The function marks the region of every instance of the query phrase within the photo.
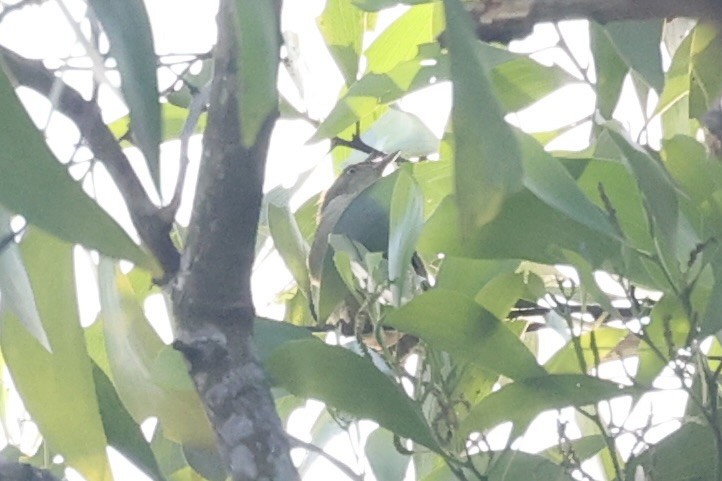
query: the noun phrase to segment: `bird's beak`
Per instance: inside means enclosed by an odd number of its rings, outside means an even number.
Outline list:
[[[400,151],[396,151],[382,158],[381,160],[374,162],[374,168],[381,172],[390,164],[397,160],[400,154]]]

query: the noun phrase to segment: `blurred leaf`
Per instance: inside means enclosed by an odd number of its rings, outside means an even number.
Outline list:
[[[147,268],[152,267],[153,262],[130,238],[111,217],[83,192],[82,187],[69,176],[65,167],[58,162],[47,146],[41,134],[33,124],[18,98],[8,78],[0,71],[0,103],[3,113],[0,117],[0,161],[0,203],[10,210],[22,215],[31,223],[69,242],[78,243],[112,257],[126,259]]]
[[[253,342],[262,361],[265,361],[278,348],[291,341],[314,337],[310,331],[284,322],[263,318],[257,317],[254,322],[254,331]]]
[[[413,5],[418,4],[429,3],[435,0],[351,0],[356,6],[364,10],[375,12],[399,4]]]
[[[583,406],[614,398],[640,392],[633,388],[624,388],[615,383],[590,376],[578,374],[552,374],[513,382],[490,394],[472,408],[467,416],[462,422],[457,433],[458,439],[465,439],[471,432],[484,431],[508,420],[514,424],[512,439],[521,434],[536,416],[547,410],[558,409],[569,406]],[[504,357],[511,357],[510,353]]]
[[[658,92],[662,90],[664,81],[660,46],[662,33],[662,20],[656,19],[649,20],[610,22],[606,23],[603,27],[623,62],[630,68],[635,71],[653,88]]]
[[[368,62],[366,73],[381,73],[388,72],[401,63],[414,59],[418,56],[420,46],[436,42],[438,35],[442,32],[444,27],[442,6],[440,2],[434,2],[414,6],[410,8],[381,33],[371,45],[364,51]]]
[[[268,222],[272,238],[277,249],[301,290],[310,300],[310,284],[306,259],[308,255],[308,246],[302,236],[295,219],[289,209],[285,206],[278,206],[271,203],[268,206]]]
[[[448,64],[445,57],[438,58],[434,55],[420,55],[420,56],[397,65],[389,72],[377,74],[373,73],[367,74],[351,85],[347,91],[321,123],[308,142],[314,142],[339,135],[342,131],[356,122],[369,116],[376,112],[379,108],[400,98],[407,93],[426,87],[441,76],[448,77],[443,72],[448,71]]]
[[[444,350],[450,354],[459,362],[472,362],[488,370],[502,374],[512,379],[523,379],[539,376],[545,373],[544,369],[538,365],[533,355],[519,339],[500,321],[470,298],[458,292],[435,288],[420,295],[404,306],[390,313],[385,320],[384,324],[421,338],[433,347]]]
[[[719,27],[711,22],[701,21],[693,31],[689,65],[690,96],[689,101],[690,117],[701,118],[719,97],[722,92],[722,74],[720,60],[722,53],[722,39],[719,34]]]
[[[407,471],[410,460],[410,456],[401,454],[394,446],[393,441],[393,433],[382,428],[378,428],[369,435],[366,441],[365,448],[366,457],[371,467],[374,477],[379,481],[396,481],[404,479]]]
[[[317,19],[318,26],[329,50],[341,72],[347,85],[351,85],[356,80],[363,40],[365,13],[359,9],[347,0],[328,0],[324,10]]]
[[[570,440],[565,443],[564,452],[562,452],[559,446],[551,447],[539,453],[556,464],[561,464],[565,462],[569,453],[573,453],[579,461],[583,461],[588,459],[593,456],[606,447],[606,444],[603,435],[595,434],[582,437],[582,438]]]
[[[655,240],[661,251],[660,254],[670,273],[675,273],[679,271],[675,256],[678,243],[677,238],[679,217],[677,196],[674,184],[668,173],[660,163],[611,127],[606,130],[622,153],[626,166],[635,178],[644,200],[646,209],[650,216],[653,223]]]
[[[690,118],[689,100],[690,92],[690,61],[692,41],[695,36],[691,34],[686,36],[677,49],[672,59],[671,64],[666,73],[664,87],[654,114],[662,116],[662,128],[664,138],[670,138],[678,134],[694,136],[697,129],[690,126]]]
[[[556,464],[541,456],[516,450],[510,450],[500,453],[495,459],[491,468],[488,472],[488,481],[514,481],[518,480],[569,481],[574,481],[575,478],[568,474],[565,466]]]
[[[627,476],[634,477],[638,467],[642,467],[647,478],[656,481],[696,481],[711,480],[715,478],[719,472],[721,462],[716,449],[713,432],[708,427],[692,422],[687,422],[680,428],[640,454],[631,458],[626,467]]]
[[[403,437],[411,439],[433,450],[439,449],[422,414],[412,400],[406,396],[401,388],[377,369],[366,359],[340,347],[327,345],[315,339],[290,341],[276,350],[266,362],[266,367],[274,380],[295,395],[318,399],[358,417],[372,420]]]
[[[171,439],[187,446],[215,447],[215,440],[197,394],[188,378],[186,366],[180,354],[163,343],[146,319],[127,276],[117,273],[114,264],[106,259],[101,259],[98,274],[102,319],[105,335],[106,350],[114,383],[119,396],[133,418],[139,423],[150,417],[157,417],[166,435]],[[186,389],[177,389],[183,385]],[[185,383],[178,378],[185,378]]]
[[[389,221],[388,260],[388,279],[392,282],[396,305],[400,304],[400,297],[404,290],[404,284],[411,260],[415,249],[416,241],[423,225],[423,199],[421,191],[412,176],[404,169],[400,169],[394,188],[391,200]]]
[[[142,0],[130,0],[119,2],[112,0],[90,0],[90,4],[109,39],[111,55],[116,59],[121,78],[121,87],[130,112],[131,126],[133,137],[143,153],[156,186],[160,186],[159,147],[162,137],[161,128],[161,119],[156,72],[157,59],[155,54],[150,21]]]
[[[89,481],[103,481],[111,478],[106,453],[106,441],[93,379],[92,366],[85,347],[83,332],[79,324],[73,268],[72,246],[62,242],[36,229],[29,229],[21,245],[22,254],[35,296],[36,303],[53,353],[45,350],[12,315],[6,313],[3,318],[0,340],[3,354],[15,385],[26,407],[47,442]]]
[[[269,117],[275,114],[278,108],[277,76],[281,34],[279,24],[280,2],[259,2],[255,0],[235,0],[237,33],[238,37],[237,60],[237,98],[242,144],[246,147],[251,147],[257,142],[256,138]]]
[[[611,353],[628,334],[628,330],[602,326],[582,334],[576,341],[581,348],[581,352],[586,371],[580,363],[579,356],[573,340],[568,341],[566,345],[556,352],[544,365],[545,369],[552,374],[584,374],[598,368],[600,363],[606,361]]]
[[[470,297],[474,296],[489,282],[498,276],[511,274],[515,273],[520,262],[515,260],[482,260],[445,256],[436,278],[436,287],[443,289],[456,291]]]
[[[10,227],[11,214],[0,206],[0,243],[9,242],[0,248],[0,315],[3,309],[8,309],[18,319],[26,330],[47,350],[51,350],[48,339],[38,312],[29,277],[25,269],[19,248],[12,238],[14,233]]]
[[[476,47],[477,42],[469,16],[458,0],[445,0],[450,68],[453,81],[453,103],[451,121],[453,128],[455,193],[459,211],[459,220],[464,234],[486,224],[497,216],[505,198],[522,189],[523,171],[520,146],[509,125],[505,122],[501,108],[491,88],[490,82]]]
[[[604,27],[594,22],[589,22],[590,34],[590,46],[594,61],[595,73],[597,80],[595,91],[597,99],[597,106],[603,118],[607,119],[611,118],[619,99],[624,79],[630,67],[623,60],[608,33]]]
[[[604,260],[617,257],[619,250],[617,245],[595,231],[576,223],[541,201],[527,190],[512,196],[504,202],[501,212],[494,221],[480,229],[470,239],[463,236],[456,220],[458,215],[457,204],[451,196],[446,198],[426,222],[417,246],[422,255],[434,257],[439,253],[449,255],[482,259],[524,259],[547,264],[560,263],[566,261],[560,248],[578,252],[594,266],[599,266]],[[533,235],[522,234],[533,231]]]
[[[163,134],[162,141],[172,140],[179,138],[188,116],[188,108],[180,107],[170,103],[162,103],[160,107],[163,129]],[[128,130],[130,117],[126,115],[110,123],[108,127],[117,139],[120,139],[126,135]],[[194,131],[199,134],[204,131],[207,121],[207,115],[204,111],[201,115]]]
[[[483,307],[499,319],[505,319],[519,299],[527,299],[536,301],[537,297],[532,295],[528,292],[527,281],[532,282],[537,281],[541,283],[540,279],[533,274],[523,273],[508,273],[496,276],[483,286],[475,295],[474,300]],[[543,282],[541,286],[543,290]]]
[[[534,140],[526,134],[517,135],[523,153],[522,158],[524,173],[523,182],[525,187],[538,198],[577,222],[590,228],[608,237],[616,237],[612,226],[601,209],[594,205],[591,201],[579,188],[572,177],[559,160],[549,154]]]
[[[677,350],[684,346],[690,329],[690,323],[679,300],[672,295],[665,295],[656,303],[651,312],[649,323],[643,330],[648,342],[642,342],[639,347],[639,365],[635,380],[642,386],[650,386]],[[650,347],[650,343],[654,348]]]
[[[103,425],[109,444],[115,448],[137,467],[154,480],[164,480],[149,444],[145,440],[139,426],[132,418],[123,405],[110,380],[97,365],[93,362],[93,376]]]

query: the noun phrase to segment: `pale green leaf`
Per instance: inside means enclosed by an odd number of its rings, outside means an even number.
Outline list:
[[[79,321],[76,299],[72,246],[32,228],[26,234],[21,246],[23,258],[35,296],[37,307],[53,353],[43,348],[11,314],[4,314],[0,336],[3,355],[22,400],[45,439],[67,462],[90,481],[103,481],[111,479],[106,451],[107,441],[99,411],[92,371],[92,364],[85,347],[84,335]]]
[[[363,40],[364,28],[364,21],[366,14],[347,0],[327,0],[325,9],[317,19],[318,26],[329,50],[341,72],[347,85],[351,85],[356,79]]]

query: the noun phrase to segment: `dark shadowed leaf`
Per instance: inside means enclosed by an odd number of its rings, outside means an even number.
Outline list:
[[[121,77],[121,87],[130,112],[131,130],[134,138],[143,153],[156,186],[160,186],[159,147],[162,136],[160,107],[158,99],[158,87],[156,75],[156,59],[150,22],[142,0],[130,0],[119,2],[112,0],[90,0],[90,5],[108,36],[111,54],[115,57]]]

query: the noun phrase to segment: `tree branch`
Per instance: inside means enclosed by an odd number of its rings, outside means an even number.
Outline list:
[[[639,20],[656,18],[687,17],[711,20],[718,23],[722,22],[722,2],[715,0],[516,0],[484,0],[467,4],[467,8],[477,23],[477,34],[480,39],[486,41],[498,41],[506,43],[513,39],[529,35],[535,23],[586,18],[603,24],[614,21]]]
[[[132,222],[143,242],[159,262],[165,274],[163,279],[168,279],[179,269],[179,254],[172,242],[169,235],[173,220],[166,217],[161,209],[151,202],[128,159],[112,133],[103,121],[100,109],[96,102],[85,100],[79,92],[69,86],[43,65],[42,61],[28,59],[0,45],[0,54],[11,75],[18,84],[31,89],[47,97],[57,92],[56,110],[74,122],[96,158],[103,163],[120,191],[128,209]],[[59,82],[62,88],[56,88]]]
[[[262,195],[265,163],[271,131],[278,116],[277,109],[266,118],[252,146],[246,147],[242,144],[238,104],[238,77],[244,73],[238,64],[235,3],[231,0],[221,0],[217,19],[219,35],[214,57],[214,76],[211,88],[202,162],[186,244],[179,272],[171,287],[177,340],[173,346],[183,353],[189,365],[189,370],[217,437],[218,448],[233,481],[268,480],[298,480],[298,475],[290,459],[289,443],[277,414],[266,376],[253,350],[251,337],[255,315],[250,284]],[[278,62],[277,58],[267,58],[267,62]]]

